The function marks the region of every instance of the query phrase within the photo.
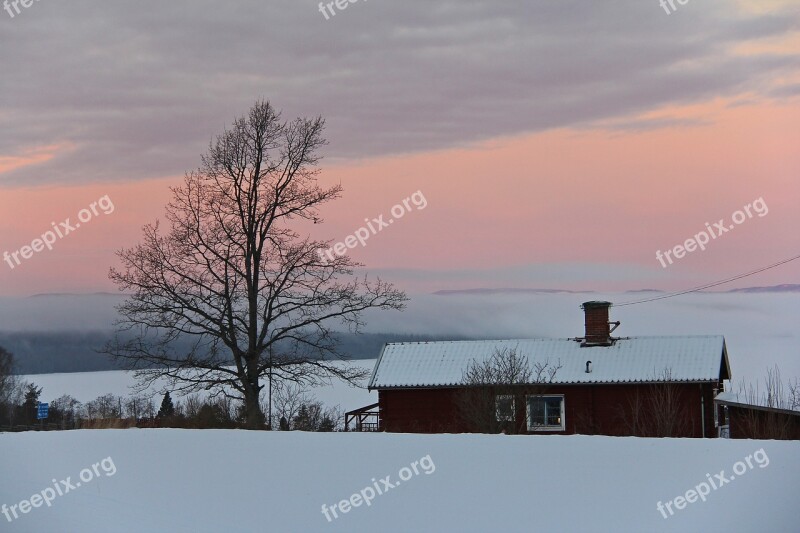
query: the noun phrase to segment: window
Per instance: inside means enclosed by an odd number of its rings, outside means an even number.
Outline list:
[[[514,397],[511,395],[496,395],[496,418],[498,422],[514,421],[515,417],[515,406]]]
[[[527,405],[528,431],[564,431],[565,427],[564,418],[564,395],[540,395],[527,397]]]

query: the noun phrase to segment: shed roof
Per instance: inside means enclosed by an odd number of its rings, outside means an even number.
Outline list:
[[[580,340],[542,338],[509,340],[415,342],[386,344],[374,368],[369,384],[369,389],[443,387],[458,386],[462,381],[463,374],[473,360],[480,362],[491,357],[496,350],[516,349],[518,354],[526,356],[531,367],[538,363],[562,364],[553,382],[557,384],[595,384],[660,382],[664,369],[670,369],[672,382],[713,382],[731,377],[724,336],[665,336],[660,337],[634,337],[617,339],[611,346],[581,347]],[[586,361],[592,361],[592,372],[586,373]]]
[[[800,406],[792,406],[788,398],[770,398],[764,395],[747,394],[729,391],[718,394],[713,400],[720,404],[750,409],[779,412],[800,416]]]

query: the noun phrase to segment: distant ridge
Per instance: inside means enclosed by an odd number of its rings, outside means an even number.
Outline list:
[[[593,293],[596,291],[579,291],[564,289],[543,289],[521,288],[475,288],[471,289],[438,290],[431,294],[443,296],[468,295],[522,294],[580,294]],[[709,293],[791,293],[800,292],[800,284],[780,284],[780,285],[757,287],[751,287],[732,289],[725,291],[702,291]],[[625,293],[631,294],[638,293],[664,293],[665,291],[654,289],[638,289],[625,291]]]
[[[664,291],[653,289],[638,289],[636,290],[632,290],[624,291],[627,293],[663,293]]]
[[[727,290],[728,293],[779,293],[800,292],[800,284],[781,284],[781,285],[758,287],[751,287]]]
[[[20,374],[60,373],[115,370],[123,369],[119,362],[102,352],[105,345],[113,339],[113,333],[109,331],[92,330],[84,331],[44,331],[0,332],[0,345],[14,354],[16,366],[15,373]],[[396,342],[432,342],[446,340],[471,340],[471,337],[460,335],[438,335],[391,333],[369,333],[355,334],[347,332],[334,332],[338,349],[354,360],[378,358],[384,344]],[[191,351],[192,339],[184,338],[176,341],[174,347],[177,350]]]
[[[518,288],[476,288],[472,289],[438,290],[431,294],[444,296],[455,295],[473,295],[478,294],[482,295],[499,294],[530,293],[548,294],[565,293],[577,294],[581,293],[594,292],[592,291],[577,291],[561,289],[540,289]]]
[[[29,298],[56,297],[71,297],[94,296],[124,297],[128,295],[124,293],[112,292],[94,292],[92,293],[40,293],[29,296]]]
[[[481,288],[459,289],[439,290],[432,293],[434,295],[444,296],[473,295],[518,294],[591,294],[597,291],[583,291],[564,289],[520,288],[506,287],[508,288]],[[781,285],[737,288],[724,291],[702,291],[709,293],[794,293],[800,292],[800,284],[779,284]],[[78,297],[93,296],[119,298],[128,297],[130,294],[114,292],[94,292],[92,293],[40,293],[29,296],[29,298],[61,297]],[[628,294],[643,293],[664,293],[665,291],[654,289],[647,288],[623,291]],[[612,293],[615,291],[603,291]]]

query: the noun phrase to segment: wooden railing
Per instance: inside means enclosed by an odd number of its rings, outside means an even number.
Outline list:
[[[378,411],[379,404],[376,403],[345,413],[345,431],[351,431],[349,422],[355,422],[355,427],[352,431],[361,432],[375,432],[380,430],[379,409]]]

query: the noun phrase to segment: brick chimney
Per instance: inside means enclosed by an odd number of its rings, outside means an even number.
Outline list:
[[[585,337],[582,346],[608,346],[612,344],[613,340],[611,336],[611,323],[609,320],[609,308],[612,304],[606,301],[591,301],[585,302],[581,306],[585,313]],[[620,324],[616,321],[614,330]]]

